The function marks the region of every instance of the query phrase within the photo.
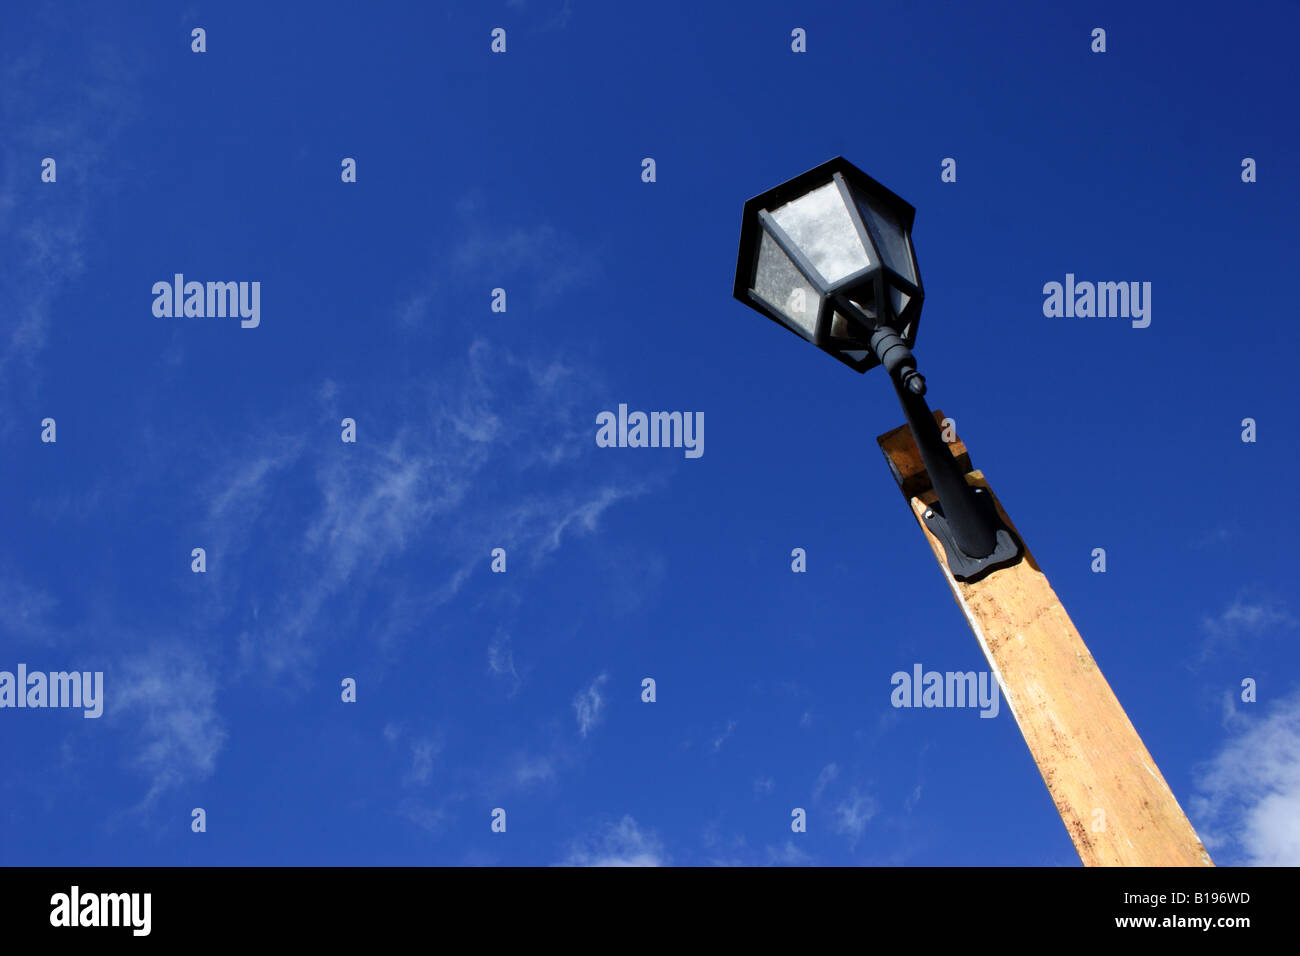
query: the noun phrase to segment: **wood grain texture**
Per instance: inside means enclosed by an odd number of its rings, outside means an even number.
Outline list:
[[[976,636],[1084,865],[1213,866],[1213,862],[1046,578],[1026,546],[1021,560],[974,582],[957,581],[950,572],[942,544],[925,526],[924,511],[936,500],[906,424],[877,439],[958,604]],[[1006,525],[1025,543],[981,473],[971,469],[965,445],[950,446],[964,469],[968,484],[987,489]],[[1098,809],[1104,812],[1104,829],[1098,829]]]

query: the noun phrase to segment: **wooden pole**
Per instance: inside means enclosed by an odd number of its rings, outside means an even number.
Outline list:
[[[903,493],[981,647],[1084,865],[1169,866],[1214,866],[1208,854],[1027,546],[1019,561],[972,582],[957,581],[949,569],[943,545],[927,528],[923,515],[936,498],[910,431],[906,424],[877,438]],[[948,445],[969,485],[986,489],[1003,521],[1024,542],[979,470],[973,470],[966,446],[955,438]],[[944,414],[937,410],[934,417],[942,424]]]

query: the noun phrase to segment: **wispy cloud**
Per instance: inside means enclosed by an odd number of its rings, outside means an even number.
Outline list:
[[[1200,836],[1219,862],[1271,866],[1300,866],[1300,693],[1293,693],[1228,741],[1207,765],[1198,785],[1198,795],[1188,804]]]
[[[444,806],[432,806],[413,799],[404,799],[399,806],[399,815],[417,826],[430,835],[438,835],[443,832],[447,824],[449,815]]]
[[[1250,596],[1243,591],[1220,613],[1202,618],[1201,627],[1206,636],[1199,653],[1198,663],[1204,663],[1212,654],[1239,650],[1247,641],[1257,637],[1295,629],[1298,621],[1285,603],[1278,600]]]
[[[603,267],[603,253],[599,247],[579,240],[571,234],[548,223],[503,223],[505,212],[488,208],[494,198],[480,191],[473,191],[459,198],[455,208],[457,242],[450,252],[450,267],[460,274],[468,270],[477,275],[501,276],[501,281],[523,281],[535,289],[543,302],[550,303],[563,294],[594,280]]]
[[[6,281],[0,289],[0,377],[13,393],[17,371],[25,371],[28,385],[40,380],[37,359],[47,346],[62,299],[85,270],[87,238],[92,210],[91,196],[103,197],[130,161],[114,155],[111,163],[104,162],[124,127],[136,116],[134,67],[112,43],[93,38],[94,31],[73,31],[51,24],[46,36],[59,36],[56,42],[75,45],[77,68],[57,76],[49,71],[45,53],[32,46],[7,61],[0,82],[0,127],[6,131],[0,158],[0,250],[6,265]],[[54,183],[41,183],[41,160],[54,158],[58,177]]]
[[[1200,549],[1204,549],[1219,546],[1236,537],[1240,532],[1240,528],[1236,521],[1220,522],[1207,530],[1202,530],[1193,542],[1194,546]]]
[[[567,530],[576,529],[590,533],[598,529],[600,518],[608,508],[617,502],[640,493],[639,489],[604,487],[597,490],[593,497],[588,500],[575,503],[550,523],[550,527],[544,537],[544,552],[549,553],[558,550]]]
[[[553,761],[549,757],[533,756],[521,756],[516,759],[513,771],[513,777],[516,784],[522,787],[526,788],[539,783],[545,783],[553,781],[557,775]]]
[[[877,814],[877,804],[871,797],[861,794],[854,786],[849,797],[839,802],[834,810],[833,825],[834,830],[849,837],[850,847],[855,847],[865,833],[869,821]]]
[[[206,662],[177,650],[137,654],[110,688],[107,705],[139,723],[127,758],[150,776],[145,806],[169,790],[212,773],[226,735],[216,709],[216,686],[246,690],[254,682],[311,686],[322,649],[346,635],[381,649],[406,635],[424,633],[435,610],[457,598],[476,572],[486,574],[491,546],[509,548],[511,586],[577,538],[597,534],[610,508],[642,492],[646,483],[593,479],[582,466],[593,450],[588,375],[568,361],[535,354],[520,358],[477,338],[426,377],[393,384],[414,414],[398,425],[346,383],[326,381],[316,390],[314,407],[291,406],[256,423],[238,423],[240,455],[211,445],[175,451],[181,464],[173,486],[187,489],[166,505],[192,509],[193,544],[206,548],[208,568],[188,622],[194,634],[229,633],[238,655],[221,673],[215,656]],[[0,600],[9,610],[0,635],[35,642],[56,639],[57,597],[11,575],[0,577]],[[438,739],[406,740],[409,761],[399,773],[407,787],[425,787],[435,781]],[[514,688],[524,672],[506,636],[487,649],[489,670]],[[126,479],[111,485],[126,513],[173,491]],[[514,769],[515,785],[530,786],[555,778],[558,757],[554,755]],[[446,809],[404,799],[399,810],[432,831]],[[597,683],[579,729],[585,734],[601,720],[603,703]],[[357,445],[340,443],[337,424],[345,415],[358,419]],[[118,611],[105,605],[104,618],[89,633],[114,633],[122,628]]]
[[[464,793],[452,792],[434,802],[422,799],[413,794],[407,794],[399,801],[396,811],[397,815],[413,824],[430,836],[439,837],[445,832],[452,817],[451,809],[454,804],[465,799]]]
[[[488,665],[491,673],[507,681],[511,695],[517,692],[521,683],[521,679],[516,668],[510,637],[506,635],[498,635],[488,646]]]
[[[406,777],[409,782],[422,785],[428,784],[432,777],[434,760],[441,751],[442,747],[441,742],[432,738],[420,738],[411,742],[411,765]]]
[[[214,770],[217,755],[228,736],[216,711],[217,685],[206,664],[191,652],[178,647],[157,647],[127,658],[117,670],[114,686],[105,690],[111,716],[135,721],[141,747],[133,762],[150,777],[150,787],[140,807],[147,808],[164,792],[192,781],[206,779]]]
[[[302,677],[317,656],[318,643],[355,618],[362,598],[386,605],[387,613],[352,626],[378,628],[381,643],[417,629],[437,608],[456,598],[476,570],[485,569],[491,546],[507,547],[512,574],[546,560],[572,538],[598,533],[602,517],[618,503],[643,493],[646,483],[595,482],[569,464],[595,447],[588,430],[580,432],[569,410],[580,378],[558,362],[508,360],[476,339],[459,365],[449,364],[432,383],[411,383],[411,400],[425,404],[420,426],[402,425],[383,435],[384,415],[359,413],[342,386],[329,381],[317,391],[323,413],[336,423],[345,415],[357,418],[358,444],[345,445],[314,423],[283,417],[267,425],[247,458],[216,468],[205,489],[211,501],[206,521],[212,567],[251,564],[260,572],[225,584],[223,591],[262,608],[254,619],[241,622],[243,663],[274,678],[287,672]],[[382,573],[414,548],[444,570],[440,580]],[[507,644],[488,649],[492,672],[517,682],[519,674]],[[285,581],[276,598],[264,602],[256,593],[260,579]],[[258,542],[256,562],[236,562],[232,558],[249,551]],[[555,481],[539,483],[538,476],[559,469]],[[520,496],[520,476],[536,489]],[[286,543],[276,550],[261,546],[268,539]]]
[[[719,751],[725,742],[733,733],[737,725],[735,720],[729,720],[726,726],[719,735],[714,738],[712,742],[712,748],[715,753]]]
[[[53,623],[52,615],[57,605],[56,599],[48,592],[43,589],[30,586],[17,577],[0,576],[0,607],[4,608],[4,614],[0,618],[0,635],[15,643],[49,644],[57,639],[59,632]]]
[[[494,288],[505,288],[507,313],[524,304],[543,308],[555,306],[565,297],[595,284],[604,267],[604,253],[598,244],[583,241],[549,223],[509,222],[509,212],[489,207],[490,198],[477,191],[462,196],[449,213],[451,225],[445,232],[456,237],[455,242],[432,251],[435,264],[400,302],[395,311],[399,326],[409,331],[432,327],[431,320],[437,308],[452,294],[462,292],[466,276],[490,276]]]
[[[910,814],[915,807],[920,802],[922,791],[922,786],[917,784],[904,802],[904,809],[906,813]]]
[[[766,848],[768,862],[773,865],[790,866],[806,866],[814,863],[814,858],[796,845],[792,839],[788,839],[783,846],[776,848],[770,846]]]
[[[661,866],[667,864],[668,859],[661,842],[653,831],[643,831],[632,816],[624,816],[618,823],[606,825],[591,839],[577,841],[571,846],[568,856],[561,865],[572,866]]]
[[[437,731],[430,733],[408,733],[402,725],[390,721],[382,729],[381,733],[385,741],[408,761],[402,780],[403,785],[410,787],[422,787],[428,785],[433,777],[435,761],[444,749],[443,735]]]
[[[518,226],[500,229],[482,224],[484,219],[472,213],[464,219],[466,231],[451,257],[451,264],[458,270],[501,277],[500,282],[520,278],[534,283],[541,304],[550,304],[563,294],[591,280],[597,272],[591,250],[581,246],[565,233],[550,225]],[[473,210],[477,204],[469,203],[468,209]]]
[[[601,693],[601,688],[608,679],[608,675],[602,672],[590,685],[575,696],[573,703],[580,736],[584,738],[603,720],[604,699]]]
[[[839,776],[839,769],[838,765],[834,763],[830,763],[823,768],[813,785],[812,794],[812,798],[814,802],[818,800],[827,787]]]
[[[303,453],[304,445],[299,437],[282,434],[270,434],[263,437],[256,452],[248,459],[232,463],[220,471],[218,479],[210,481],[204,492],[208,505],[205,525],[207,549],[215,558],[213,572],[218,574],[222,563],[229,561],[232,565],[251,544],[253,525],[267,509],[276,482],[287,468],[295,464]]]

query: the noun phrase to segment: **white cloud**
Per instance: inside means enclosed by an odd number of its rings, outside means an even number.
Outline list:
[[[450,793],[444,797],[435,805],[408,795],[400,800],[396,811],[398,815],[414,824],[431,836],[438,836],[444,831],[451,817],[451,805],[465,798],[463,793]]]
[[[591,730],[601,722],[603,715],[604,701],[600,689],[608,678],[607,674],[601,673],[587,688],[576,695],[573,701],[573,705],[577,719],[580,736],[585,738]]]
[[[405,547],[408,537],[418,532],[432,515],[448,511],[459,503],[465,491],[465,481],[440,482],[448,468],[429,454],[404,447],[407,435],[403,433],[380,446],[376,455],[351,462],[334,457],[318,465],[317,482],[323,501],[303,537],[307,548],[325,558],[326,579],[336,584],[346,581],[363,564],[371,566]]]
[[[813,863],[813,857],[795,845],[794,840],[789,840],[780,848],[767,847],[766,852],[770,863],[774,865],[795,866],[805,866]]]
[[[399,812],[406,819],[432,835],[440,834],[445,827],[448,817],[447,811],[440,807],[434,807],[414,801],[407,800],[402,802]]]
[[[574,525],[587,532],[597,531],[600,517],[613,504],[625,498],[639,493],[639,489],[625,489],[606,486],[600,489],[589,500],[576,503],[568,511],[553,522],[549,531],[545,536],[545,553],[559,549],[565,531]]]
[[[432,777],[434,759],[441,752],[442,748],[440,741],[430,738],[419,738],[411,741],[411,766],[405,778],[407,782],[423,785],[429,783]]]
[[[0,577],[0,608],[5,609],[0,619],[0,634],[15,642],[20,640],[43,644],[50,643],[57,639],[58,632],[52,623],[52,613],[57,605],[55,598],[45,590],[31,587],[17,578]]]
[[[485,195],[476,191],[462,196],[448,213],[448,228],[442,232],[455,240],[430,249],[433,267],[409,288],[394,307],[398,325],[412,335],[424,329],[446,329],[447,315],[436,310],[454,295],[469,293],[469,277],[483,275],[494,276],[494,285],[507,291],[507,308],[513,310],[519,301],[542,309],[560,304],[563,297],[595,283],[603,268],[604,248],[594,240],[581,241],[573,235],[546,223],[502,223],[511,211],[491,207]],[[483,291],[475,288],[476,299]]]
[[[141,807],[147,807],[163,792],[194,780],[201,780],[213,773],[216,757],[227,737],[215,708],[216,685],[204,662],[180,647],[156,648],[123,661],[113,685],[105,688],[106,701],[115,717],[123,713],[137,719],[142,748],[134,762],[151,777],[151,785]]]
[[[313,426],[285,416],[268,426],[247,459],[215,469],[202,490],[210,502],[205,533],[214,580],[224,567],[237,576],[251,562],[230,560],[237,555],[255,552],[264,577],[285,581],[280,594],[257,620],[241,622],[243,663],[275,677],[286,672],[301,677],[316,658],[315,642],[338,630],[337,621],[364,600],[384,602],[387,612],[374,619],[380,643],[418,629],[438,607],[454,599],[476,571],[485,568],[487,545],[507,547],[513,570],[543,560],[572,537],[596,533],[602,516],[615,504],[640,493],[644,486],[590,485],[584,474],[562,475],[552,490],[518,496],[516,480],[523,471],[527,484],[535,486],[537,473],[568,466],[571,458],[594,450],[590,429],[580,433],[572,407],[582,379],[559,361],[516,360],[482,340],[474,341],[461,362],[449,364],[429,382],[409,383],[413,403],[425,403],[422,422],[383,435],[384,416],[359,417],[347,388],[329,380],[316,391],[322,414],[338,422],[345,406],[358,421],[358,445],[304,441]],[[440,579],[415,582],[382,571],[415,546],[433,553],[441,568]],[[489,667],[517,683],[519,677],[507,645],[489,648]],[[268,538],[287,543],[277,550],[251,546]],[[238,582],[226,582],[221,593],[238,595]],[[246,589],[257,588],[258,578],[248,574]]]
[[[1221,850],[1227,854],[1215,862],[1270,866],[1300,866],[1300,693],[1293,693],[1255,721],[1245,717],[1233,724],[1249,727],[1227,741],[1207,767],[1189,807],[1205,845],[1217,858]]]
[[[818,800],[826,788],[831,783],[839,776],[839,769],[836,763],[830,763],[820,772],[814,784],[812,792],[812,797],[814,801]]]
[[[300,440],[277,435],[266,437],[252,458],[237,462],[224,469],[206,490],[207,507],[205,539],[210,556],[233,561],[249,546],[253,524],[267,508],[275,482],[283,471],[296,463],[305,448]],[[223,561],[214,561],[209,573],[220,574]]]
[[[712,744],[712,748],[715,753],[719,751],[724,743],[733,733],[736,726],[736,721],[729,720],[725,728],[720,735],[714,738]]]
[[[126,176],[133,161],[114,149],[123,129],[138,117],[134,87],[138,68],[110,42],[84,35],[75,39],[76,77],[61,76],[74,107],[51,107],[48,96],[31,95],[33,90],[50,91],[50,64],[40,51],[30,46],[20,55],[8,57],[0,81],[0,125],[6,132],[0,151],[0,255],[5,263],[5,282],[0,288],[0,379],[6,382],[5,396],[19,395],[16,371],[28,372],[28,386],[42,377],[37,362],[57,321],[76,322],[76,303],[68,294],[84,273],[93,196],[101,198]],[[57,181],[51,184],[39,182],[45,156],[57,161]],[[0,429],[11,428],[11,416],[0,416]]]
[[[492,642],[488,649],[489,666],[493,673],[506,675],[517,676],[514,665],[513,656],[509,646],[509,638]]]
[[[407,742],[399,751],[404,750],[409,754],[410,764],[402,778],[402,784],[409,786],[425,786],[432,780],[434,763],[445,747],[440,732],[418,736],[407,734],[401,725],[390,721],[383,726],[381,733],[388,745],[397,746],[404,736]]]
[[[504,228],[486,225],[487,219],[479,214],[480,202],[471,196],[460,204],[462,238],[449,257],[450,265],[456,272],[499,276],[502,282],[522,279],[535,287],[538,300],[544,305],[553,303],[564,294],[590,283],[598,273],[599,251],[580,244],[570,235],[549,225],[512,226]]]
[[[567,858],[561,865],[572,866],[664,866],[668,861],[661,842],[653,832],[643,832],[631,816],[625,816],[618,823],[604,826],[593,840],[575,842]]]
[[[1203,663],[1216,652],[1237,650],[1248,639],[1294,629],[1298,621],[1283,602],[1269,599],[1251,598],[1244,593],[1237,596],[1229,606],[1217,615],[1203,617],[1201,624],[1206,636],[1198,657],[1198,662]]]
[[[1213,636],[1232,636],[1242,633],[1250,633],[1277,626],[1291,627],[1295,625],[1295,619],[1283,604],[1273,601],[1251,601],[1239,596],[1219,616],[1203,618],[1203,628]]]
[[[488,663],[490,671],[495,675],[507,679],[510,687],[509,693],[514,694],[518,689],[521,683],[521,679],[517,671],[513,654],[510,636],[500,635],[489,644],[488,651]]]
[[[554,781],[556,773],[551,759],[544,757],[520,757],[515,764],[513,776],[516,784],[522,787],[527,787],[536,783]]]
[[[904,801],[904,808],[906,812],[910,814],[915,807],[919,802],[922,792],[921,784],[917,784],[911,793]]]
[[[860,794],[855,786],[852,790],[849,798],[840,802],[835,808],[832,826],[836,831],[849,837],[850,846],[855,847],[865,832],[868,822],[875,816],[877,809],[875,801],[868,796]]]

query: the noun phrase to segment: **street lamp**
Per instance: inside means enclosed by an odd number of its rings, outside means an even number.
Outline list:
[[[924,397],[927,387],[912,355],[924,294],[911,237],[915,208],[841,157],[835,158],[748,201],[744,207],[734,297],[861,373],[881,364],[889,374],[938,499],[924,520],[944,546],[953,576],[968,581],[1016,560],[1022,549],[999,518],[989,495],[968,485],[948,449]]]
[[[1009,520],[980,472],[962,473],[923,397],[927,388],[912,356],[924,293],[911,239],[914,207],[839,157],[745,203],[734,297],[861,373],[881,364],[889,375],[909,423],[876,438],[985,655],[1080,857],[1086,865],[1214,865],[1053,589],[1026,546],[1009,531]],[[916,480],[918,450],[929,484]]]

